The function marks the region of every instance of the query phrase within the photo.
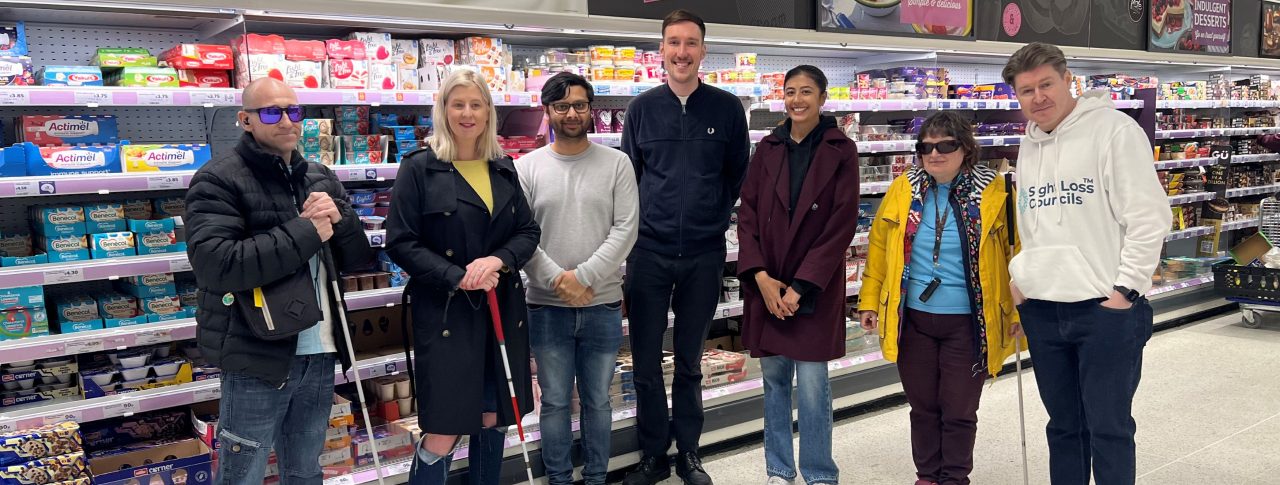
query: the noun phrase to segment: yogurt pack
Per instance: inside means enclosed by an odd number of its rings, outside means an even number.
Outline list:
[[[22,140],[40,146],[92,144],[114,144],[119,142],[118,119],[113,115],[24,115],[20,121]]]
[[[92,234],[127,231],[127,225],[122,204],[116,203],[86,205],[83,208],[87,232]]]
[[[133,232],[115,232],[109,233],[94,234],[90,236],[90,247],[92,258],[97,259],[116,258],[120,257],[137,255],[137,248]]]

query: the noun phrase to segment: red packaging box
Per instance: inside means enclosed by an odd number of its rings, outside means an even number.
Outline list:
[[[326,41],[326,53],[330,60],[339,59],[362,60],[366,59],[366,51],[364,43],[357,40],[344,41],[344,40],[331,39]]]
[[[285,54],[285,40],[282,36],[273,35],[247,34],[233,39],[232,44],[238,54]]]
[[[230,70],[234,68],[233,56],[230,46],[226,45],[192,44],[180,44],[162,53],[159,59],[166,62],[172,67],[179,69],[197,69]]]
[[[286,39],[284,42],[284,53],[287,60],[294,61],[325,61],[327,58],[327,47],[325,42],[316,40],[310,41]]]
[[[231,88],[231,78],[227,71],[223,70],[196,70],[178,69],[178,73],[179,87],[186,87],[213,88]]]

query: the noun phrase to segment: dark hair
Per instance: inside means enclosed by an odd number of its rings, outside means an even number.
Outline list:
[[[917,141],[922,141],[926,136],[943,137],[949,136],[955,138],[960,144],[965,153],[962,167],[967,170],[976,167],[979,161],[980,148],[973,132],[972,123],[954,111],[939,111],[926,119],[920,128]]]
[[[578,86],[585,89],[588,103],[594,102],[594,91],[592,85],[583,77],[577,74],[567,71],[558,73],[547,80],[543,86],[541,93],[542,102],[543,106],[549,106],[553,103],[557,102],[566,98],[571,87]]]
[[[668,26],[681,22],[692,22],[698,26],[700,30],[701,36],[705,41],[706,30],[705,23],[701,17],[685,9],[678,9],[669,13],[663,20],[661,33],[665,38],[665,32]]]
[[[1015,77],[1019,74],[1033,70],[1045,65],[1051,65],[1060,74],[1065,74],[1067,70],[1067,64],[1066,59],[1061,49],[1054,45],[1038,42],[1033,42],[1022,47],[1013,54],[1002,71],[1002,77],[1007,84],[1013,86]]]
[[[794,77],[798,75],[803,75],[814,81],[817,85],[821,93],[826,93],[828,85],[828,80],[824,73],[817,67],[810,65],[800,65],[793,68],[786,73],[784,79],[784,85]]]

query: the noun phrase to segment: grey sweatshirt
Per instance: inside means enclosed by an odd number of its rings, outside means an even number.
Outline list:
[[[554,292],[554,282],[563,271],[572,270],[580,283],[594,290],[593,306],[622,300],[623,265],[638,236],[638,193],[632,163],[623,152],[593,143],[587,150],[577,156],[561,156],[548,145],[522,157],[515,163],[522,188],[542,232],[540,244],[524,270],[529,279],[526,298],[529,304],[566,306]]]

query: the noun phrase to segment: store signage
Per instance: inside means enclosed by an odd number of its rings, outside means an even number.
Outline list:
[[[816,0],[818,30],[823,31],[894,34],[936,37],[949,37],[972,38],[974,22],[974,0]]]
[[[1194,52],[1212,54],[1227,54],[1231,53],[1232,15],[1232,0],[1150,0],[1148,9],[1149,27],[1149,50],[1157,51]]]
[[[1280,58],[1280,1],[1267,1],[1262,3],[1261,33],[1259,55],[1265,57]]]
[[[1021,43],[1044,42],[1062,46],[1074,46],[1145,50],[1147,45],[1145,12],[1147,0],[1000,0],[977,3],[975,15],[978,20],[975,26],[977,39]]]
[[[814,29],[814,0],[664,0],[660,1],[646,0],[577,0],[586,2],[588,15],[654,19],[662,19],[674,9],[685,9],[697,13],[708,23],[806,29]]]

